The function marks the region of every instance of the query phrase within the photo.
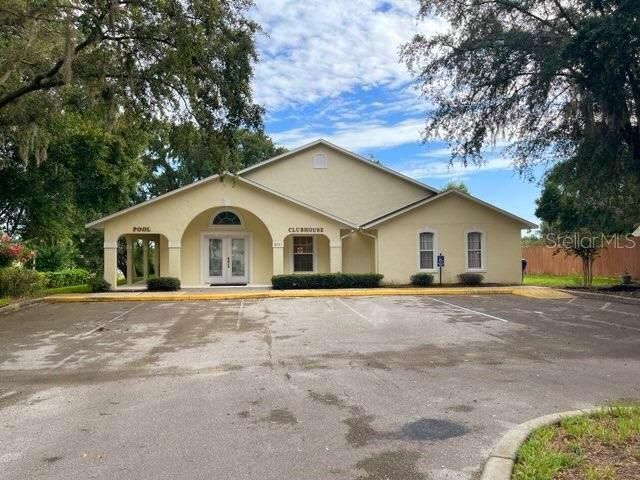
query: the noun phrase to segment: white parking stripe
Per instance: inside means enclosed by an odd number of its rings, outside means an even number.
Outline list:
[[[236,331],[240,329],[243,316],[244,302],[244,300],[241,300],[240,306],[238,311],[236,327]]]
[[[351,311],[362,318],[366,320],[368,320],[366,316],[356,310],[350,306],[340,298],[336,298],[337,301],[342,304]]]
[[[611,304],[610,302],[606,302],[600,309],[602,310],[606,310]]]
[[[458,305],[454,304],[438,299],[431,297],[426,297],[435,302],[441,303],[464,311],[483,316],[496,320],[506,323],[509,323],[509,321],[502,318],[485,313],[474,310]]]
[[[122,318],[129,313],[138,308],[144,305],[144,302],[142,302],[137,305],[126,311],[121,313],[115,317],[108,321],[104,323],[85,333],[78,335],[73,338],[80,338],[88,336],[99,330],[109,324]]]

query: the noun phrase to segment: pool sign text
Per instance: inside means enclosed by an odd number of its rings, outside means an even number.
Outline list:
[[[134,226],[133,228],[133,232],[140,233],[146,233],[151,232],[151,228],[148,226]]]

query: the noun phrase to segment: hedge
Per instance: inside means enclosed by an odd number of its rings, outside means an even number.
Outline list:
[[[419,286],[428,286],[432,285],[434,278],[433,274],[421,272],[415,274],[411,276],[410,280],[412,285]]]
[[[104,279],[103,272],[100,271],[93,275],[90,275],[87,282],[91,291],[97,293],[102,292],[106,292],[111,290],[111,284]]]
[[[481,284],[484,280],[484,276],[478,273],[464,273],[457,276],[459,282],[465,285],[477,285]]]
[[[6,296],[15,297],[19,297],[29,295],[35,293],[43,288],[45,284],[45,279],[43,274],[32,270],[19,267],[8,267],[0,269],[0,297]]]
[[[68,269],[44,273],[45,279],[45,284],[46,288],[55,288],[79,285],[85,284],[88,282],[90,275],[87,270],[80,268],[75,268],[73,269]]]
[[[276,275],[272,277],[272,284],[273,288],[278,290],[295,289],[324,289],[347,288],[375,288],[380,286],[380,283],[384,276],[381,274],[367,273],[369,274],[356,274],[331,273],[327,274],[296,274]]]
[[[147,290],[152,291],[175,291],[180,290],[181,286],[179,278],[169,277],[157,277],[159,278],[147,279]]]

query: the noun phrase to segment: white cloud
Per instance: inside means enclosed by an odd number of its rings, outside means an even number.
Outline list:
[[[395,168],[404,174],[413,178],[445,178],[458,179],[476,173],[481,173],[489,171],[504,170],[510,170],[512,167],[512,159],[506,157],[498,156],[486,160],[481,166],[470,165],[465,167],[459,163],[450,164],[449,160],[437,161],[432,161],[416,160],[395,166]],[[448,154],[448,150],[444,149]]]
[[[373,119],[366,121],[347,123],[339,123],[332,125],[333,129],[329,132],[311,127],[302,127],[280,132],[270,132],[271,137],[277,142],[289,148],[293,148],[315,140],[319,138],[323,138],[331,142],[353,151],[361,151],[367,148],[387,148],[409,143],[419,143],[420,132],[424,125],[424,118],[410,118],[392,124]]]
[[[398,0],[387,2],[376,0],[267,0],[257,0],[251,16],[263,27],[267,35],[258,39],[258,48],[261,58],[256,67],[253,85],[256,100],[272,112],[329,98],[336,98],[342,93],[379,86],[395,89],[404,87],[411,79],[406,68],[399,60],[399,47],[418,32],[434,32],[442,27],[442,22],[434,20],[416,21],[417,3],[413,0]],[[415,93],[412,93],[413,103],[415,108]]]

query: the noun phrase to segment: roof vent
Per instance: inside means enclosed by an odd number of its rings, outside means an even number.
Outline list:
[[[327,169],[328,167],[328,160],[326,154],[322,153],[317,153],[314,155],[313,168],[316,169]]]

